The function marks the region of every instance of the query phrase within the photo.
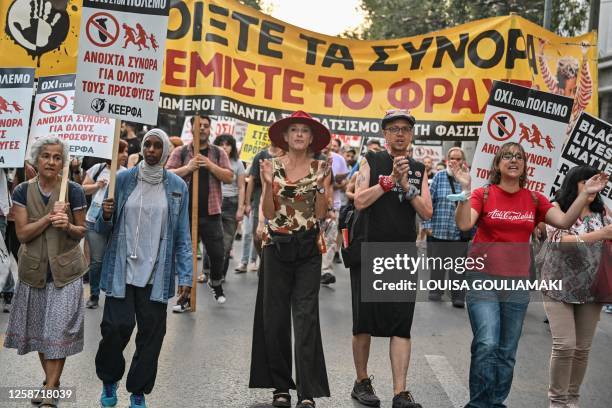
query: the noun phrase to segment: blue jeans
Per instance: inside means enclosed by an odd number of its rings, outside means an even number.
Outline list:
[[[252,224],[253,217],[251,213],[251,216],[246,216],[243,218],[242,237],[242,256],[241,263],[247,265],[249,261],[255,262],[257,255],[253,247],[253,243]]]
[[[88,272],[89,273],[90,293],[93,296],[99,296],[100,290],[100,282],[102,261],[106,247],[107,239],[105,235],[94,232],[94,223],[86,222],[87,230],[86,237],[89,247],[90,260]]]
[[[11,272],[10,271],[4,285],[1,290],[0,293],[13,293],[15,286],[15,282]],[[0,238],[5,240],[6,243],[6,238],[7,222],[5,217],[1,215],[0,220],[0,232],[1,234]],[[7,248],[10,254],[10,249],[7,244]]]
[[[480,290],[476,291],[472,288],[467,294],[466,300],[468,313],[474,337],[471,346],[471,359],[469,383],[470,387],[470,401],[465,408],[506,408],[504,402],[509,394],[512,384],[515,359],[524,319],[529,302],[529,291],[512,291]],[[487,279],[485,274],[468,273],[468,280],[481,279]]]

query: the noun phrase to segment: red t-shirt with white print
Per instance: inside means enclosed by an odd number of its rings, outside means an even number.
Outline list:
[[[531,234],[538,223],[543,222],[548,211],[553,206],[546,197],[539,193],[522,188],[514,193],[508,193],[496,185],[488,185],[488,198],[484,200],[484,187],[479,188],[472,192],[470,201],[472,208],[480,214],[477,224],[477,231],[473,241],[473,250],[470,256],[479,256],[476,252],[482,255],[486,250],[486,273],[493,275],[510,276],[528,276],[530,263],[529,243]],[[486,243],[515,243],[513,244],[489,245],[482,245]],[[537,205],[534,199],[534,195],[537,200]]]

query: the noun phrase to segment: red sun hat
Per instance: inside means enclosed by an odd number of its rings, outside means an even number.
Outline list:
[[[316,153],[320,151],[329,144],[331,137],[330,131],[322,124],[307,113],[303,111],[296,111],[287,117],[277,121],[270,126],[268,132],[272,144],[286,151],[288,150],[288,145],[283,136],[283,132],[292,124],[298,123],[308,125],[311,129],[313,135],[313,139],[310,145],[310,149]]]

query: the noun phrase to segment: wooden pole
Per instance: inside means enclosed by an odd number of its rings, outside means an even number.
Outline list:
[[[191,225],[192,241],[193,263],[193,278],[191,292],[191,311],[196,312],[196,298],[198,278],[198,261],[197,257],[198,245],[198,232],[199,210],[199,205],[198,201],[199,195],[199,169],[196,169],[192,174],[192,189],[191,193],[192,209]],[[200,146],[200,118],[199,113],[195,115],[192,130],[193,139],[192,144],[194,156],[199,154]]]
[[[64,164],[62,173],[62,177],[59,197],[58,200],[59,202],[64,203],[66,202],[67,189],[68,185],[70,164],[71,160],[69,156],[68,158]]]
[[[113,141],[112,148],[112,161],[110,171],[110,178],[108,188],[108,198],[114,198],[115,188],[115,182],[117,170],[118,154],[121,124],[121,120],[115,118],[115,125]]]

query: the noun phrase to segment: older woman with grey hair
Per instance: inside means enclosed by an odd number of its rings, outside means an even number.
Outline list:
[[[8,348],[15,348],[20,355],[37,350],[45,376],[44,390],[58,389],[66,357],[83,351],[84,315],[82,276],[86,271],[87,266],[79,244],[85,233],[85,217],[86,201],[81,185],[68,181],[68,202],[60,202],[61,170],[68,157],[68,146],[60,138],[39,138],[31,147],[31,162],[38,170],[37,176],[15,187],[13,197],[16,234],[21,244],[18,266],[18,284],[14,298],[13,309],[8,324],[4,346]],[[55,407],[57,403],[52,392],[42,393],[46,398],[35,398],[31,401],[43,407]]]

